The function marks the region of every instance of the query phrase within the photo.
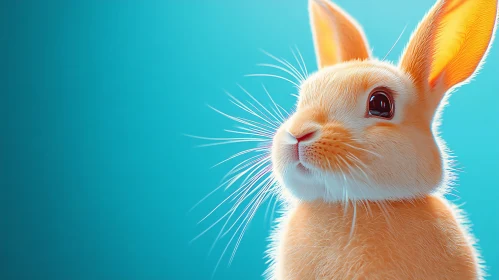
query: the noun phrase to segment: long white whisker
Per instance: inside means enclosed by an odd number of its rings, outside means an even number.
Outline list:
[[[253,152],[262,152],[266,150],[265,148],[261,148],[257,147],[258,148],[253,148],[242,151],[237,153],[222,161],[221,161],[211,167],[213,168],[222,164],[230,160],[238,157],[245,154]]]
[[[260,163],[264,160],[266,160],[270,159],[270,158],[268,154],[258,154],[256,155],[251,157],[243,161],[235,166],[224,176],[222,180],[224,180],[229,176],[251,166],[255,166]]]
[[[276,213],[276,209],[278,201],[279,201],[278,197],[276,197],[273,204],[270,218],[271,221],[274,221],[274,213]]]
[[[265,129],[273,130],[277,129],[276,124],[266,119],[262,116],[259,115],[250,108],[245,105],[246,104],[235,102],[237,101],[231,100],[230,101],[231,103],[250,114],[264,121],[266,123],[258,123],[258,125],[267,128]]]
[[[351,147],[351,148],[367,152],[379,157],[381,157],[381,155],[369,150],[356,146],[346,143],[341,143],[344,145]]]
[[[228,114],[208,105],[212,110],[237,123],[234,129],[223,129],[230,137],[205,137],[190,135],[186,135],[198,139],[212,141],[199,147],[241,143],[253,143],[254,147],[243,149],[216,163],[213,167],[229,162],[239,161],[224,175],[221,183],[193,206],[191,210],[196,207],[217,191],[230,189],[229,194],[198,222],[203,223],[215,213],[223,212],[221,216],[195,237],[191,242],[195,241],[217,226],[219,229],[209,251],[210,254],[223,237],[230,237],[215,267],[214,274],[230,247],[234,246],[229,261],[229,266],[234,259],[243,237],[256,213],[266,202],[270,198],[265,214],[266,221],[273,198],[278,195],[276,191],[276,180],[272,174],[271,149],[275,132],[289,115],[288,111],[276,103],[266,88],[262,86],[272,104],[265,104],[240,85],[238,85],[249,98],[247,100],[239,99],[227,92],[230,102],[236,107],[246,113],[247,118]],[[276,60],[284,66],[273,64],[259,64],[259,66],[277,69],[297,80],[297,83],[283,76],[271,74],[256,74],[247,76],[263,76],[274,77],[288,81],[298,88],[306,75],[306,66],[301,64],[297,56],[293,51],[293,55],[301,71],[301,73],[290,63],[282,58]],[[274,200],[271,214],[272,220],[278,200]],[[221,210],[223,206],[229,204],[229,210]]]
[[[302,65],[301,66],[301,62],[298,59],[293,49],[291,47],[290,50],[293,56],[299,67],[301,71],[302,77],[304,77],[307,75],[303,72],[305,71]]]
[[[189,241],[189,244],[191,244],[201,237],[206,233],[212,229],[214,227],[228,215],[229,215],[230,212],[228,212],[225,214],[216,221],[203,231],[192,239],[193,240]]]
[[[284,80],[294,85],[295,87],[300,88],[300,86],[295,82],[291,80],[281,76],[273,74],[247,74],[246,77],[272,77]]]
[[[287,67],[298,76],[304,80],[305,80],[305,76],[304,78],[297,69],[291,64],[285,60],[284,59],[280,59],[276,57],[268,52],[264,51],[266,50],[261,50],[264,54],[275,60],[283,65]]]
[[[226,235],[227,233],[231,231],[231,230],[240,219],[245,213],[248,208],[250,207],[251,203],[255,200],[257,196],[255,196],[248,204],[243,210],[242,212],[236,219],[232,226],[227,229],[221,236],[222,237]],[[262,182],[255,187],[254,186],[254,190],[248,194],[248,196],[252,194],[261,187],[267,184],[267,182],[268,182],[274,179],[271,178],[271,176],[267,176]],[[265,191],[264,190],[264,188],[262,188],[259,192]]]
[[[242,202],[243,200],[244,202],[244,198],[252,194],[250,193],[249,195],[245,195],[242,200],[235,205],[234,206],[230,212],[231,212],[230,216],[227,219],[224,225],[220,231],[215,241],[210,250],[211,251],[214,247],[216,243],[220,238],[228,222],[235,212],[235,211]],[[239,226],[236,230],[236,231],[229,241],[227,245],[224,249],[216,265],[215,270],[215,272],[219,265],[221,260],[225,254],[225,253],[235,237],[236,233],[237,233],[241,226]]]
[[[406,29],[407,25],[408,24],[406,24],[398,37],[395,42],[384,57],[383,57],[382,61],[384,61],[392,51],[399,41],[404,33]]]
[[[266,115],[265,113],[260,110],[259,110],[257,106],[250,102],[247,103],[256,110],[266,118],[268,118],[269,122],[273,124],[276,128],[276,130],[281,123],[275,115],[273,114],[264,107],[263,107],[265,111],[268,111],[270,116]]]
[[[255,106],[252,103],[248,102],[247,103],[251,106],[257,110],[257,112],[254,111],[241,101],[229,93],[227,91],[227,94],[231,99],[237,103],[235,105],[247,112],[263,120],[270,125],[272,129],[276,129],[277,127],[276,123],[273,123],[269,117],[262,112]],[[250,96],[250,97],[258,102],[254,97],[247,92],[244,88],[239,85],[238,85],[242,90]],[[260,104],[260,106],[262,106],[263,107],[264,106]],[[261,115],[257,114],[260,113]]]
[[[233,260],[237,250],[249,224],[249,223],[252,219],[256,213],[256,212],[262,203],[268,196],[268,192],[267,194],[268,189],[273,182],[269,182],[271,183],[269,185],[265,187],[265,191],[262,192],[259,199],[255,202],[250,214],[249,214],[241,233],[234,247],[234,248],[233,252],[229,261],[229,265],[231,264]]]
[[[228,196],[211,211],[197,223],[201,223],[214,213],[219,207],[234,196],[238,196],[240,192],[244,185],[242,183],[242,185]],[[234,176],[230,179],[220,185],[217,189],[223,186],[227,185],[226,189],[228,188],[244,175],[254,169],[258,168],[258,165],[254,165],[246,170]]]
[[[270,141],[272,139],[272,135],[264,135],[257,133],[252,132],[248,132],[232,130],[224,129],[225,132],[233,133],[236,134],[247,135],[259,137],[264,137],[269,138]]]
[[[262,170],[266,167],[264,167],[261,169],[262,163],[260,163],[249,169],[253,169],[246,177],[246,179],[241,183],[241,187],[239,189],[243,188],[243,191],[239,192],[239,194],[235,196],[235,198],[239,197],[238,201],[233,205],[229,212],[231,212],[230,216],[227,219],[215,240],[210,249],[210,253],[214,247],[224,231],[225,228],[233,215],[242,202],[254,191],[254,189],[251,193],[250,190],[258,180],[258,178],[255,179],[247,183],[247,179],[252,176],[252,174],[257,170]],[[226,199],[225,198],[224,203],[227,199],[231,198],[230,197]],[[250,192],[250,194],[247,193]]]
[[[267,206],[265,212],[264,218],[264,222],[265,224],[268,220],[268,215],[271,207],[272,201],[274,197],[274,194],[270,194],[272,195],[269,195],[269,199],[266,201],[268,201]]]
[[[382,213],[388,226],[393,233],[393,228],[390,221],[391,218],[385,206],[383,201],[380,201],[375,203],[379,206]]]
[[[266,142],[269,140],[265,139],[246,139],[242,140],[224,141],[222,142],[212,143],[206,144],[198,145],[195,147],[206,147],[222,145],[239,143],[252,142]]]
[[[273,133],[272,131],[262,127],[260,123],[248,120],[241,118],[235,117],[227,114],[213,107],[208,105],[208,107],[220,114],[230,119],[240,123],[245,124],[252,127],[265,131],[269,133]]]
[[[351,240],[354,232],[356,219],[357,214],[357,210],[356,207],[357,203],[354,199],[353,203],[354,207],[353,213],[352,222],[350,233],[349,239]]]
[[[266,67],[277,69],[283,71],[287,73],[297,80],[299,83],[303,82],[303,80],[295,74],[292,72],[288,70],[283,67],[272,64],[263,63],[261,64],[257,64],[257,66]]]
[[[243,131],[245,131],[252,132],[257,134],[261,134],[261,136],[271,138],[274,136],[274,133],[270,132],[267,131],[269,130],[264,130],[253,127],[235,126],[235,128],[237,128]]]
[[[291,116],[290,115],[290,113],[281,106],[282,105],[277,104],[280,109],[284,112],[286,113],[287,117]]]
[[[233,240],[237,234],[237,233],[243,224],[242,222],[241,225],[237,228],[235,232],[232,236],[228,242],[221,255],[215,267],[215,272],[219,265],[222,259],[229,247]],[[229,266],[230,264],[231,260],[230,262],[229,260]]]
[[[255,176],[255,178],[253,178],[249,179],[250,176],[247,176],[241,184],[244,185],[251,185],[252,187],[265,175],[261,175],[259,176]],[[232,202],[237,199],[243,197],[241,196],[246,194],[238,194],[238,195],[232,198],[231,201]],[[266,169],[266,167],[264,166],[258,171],[257,175],[258,174]],[[254,191],[252,191],[247,195],[254,193]],[[269,161],[268,159],[267,161]],[[267,173],[266,171],[265,173]]]
[[[296,49],[301,60],[305,70],[305,77],[308,77],[308,71],[306,65],[306,64],[301,53],[296,45],[295,44],[295,49]]]
[[[248,173],[250,173],[246,177],[241,184],[241,186],[232,193],[225,199],[207,215],[198,223],[200,223],[208,217],[219,207],[226,201],[233,197],[237,198],[240,194],[240,190],[244,188],[248,178],[252,176],[260,167],[269,162],[270,158],[266,156],[257,155],[256,157],[261,157],[256,160],[252,161],[241,168],[245,168],[249,166],[249,168],[235,175],[221,184],[217,189],[226,185],[225,190],[226,190],[232,186],[238,180]],[[229,171],[224,177],[225,178],[232,173],[238,172],[240,170],[235,170],[234,171],[235,167]]]
[[[281,111],[268,91],[264,85],[262,85],[263,88],[269,98],[274,106],[276,108],[279,115],[281,119],[279,120],[284,121],[285,119],[285,118],[282,113]]]
[[[198,139],[206,140],[221,141],[240,140],[267,140],[268,142],[268,139],[258,138],[238,138],[224,137],[226,138],[219,137],[221,138],[213,137],[209,137],[197,136],[188,134],[184,134],[185,136]]]
[[[277,125],[281,125],[279,124],[281,123],[277,117],[273,114],[264,106],[251,94],[244,88],[243,87],[239,85],[240,88],[253,100],[265,111],[272,117],[274,118],[274,119],[277,123]],[[261,113],[264,115],[265,115],[262,111]]]

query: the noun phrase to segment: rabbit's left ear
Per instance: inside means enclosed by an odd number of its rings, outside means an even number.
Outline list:
[[[493,38],[497,16],[497,0],[439,0],[421,23],[411,39],[402,57],[400,65],[403,70],[410,74],[421,91],[432,95],[424,97],[439,102],[445,92],[451,88],[470,79],[474,74],[485,57]]]
[[[309,9],[311,20],[312,31],[318,64],[319,69],[328,66],[347,61],[357,59],[363,60],[370,57],[369,49],[367,41],[361,28],[350,16],[335,5],[325,0],[309,0]]]

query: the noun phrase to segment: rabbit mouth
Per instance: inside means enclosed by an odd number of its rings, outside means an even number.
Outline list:
[[[307,174],[311,173],[310,169],[306,167],[305,166],[305,165],[300,162],[299,162],[296,167],[297,171],[303,174]]]
[[[318,174],[319,170],[311,169],[304,164],[300,161],[297,161],[288,165],[282,177],[282,181],[284,186],[296,197],[303,200],[314,200],[325,196],[325,185],[323,181],[319,180]]]

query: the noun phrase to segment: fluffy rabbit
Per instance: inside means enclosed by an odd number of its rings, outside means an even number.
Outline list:
[[[497,18],[497,0],[440,0],[431,9],[412,36],[397,66],[374,59],[362,30],[356,22],[337,6],[325,0],[310,0],[309,7],[319,70],[301,84],[296,112],[282,124],[274,136],[272,146],[272,164],[274,174],[283,188],[292,198],[276,230],[271,255],[273,262],[268,274],[271,279],[295,280],[318,279],[483,279],[483,270],[473,239],[458,208],[443,198],[450,176],[445,144],[437,135],[436,129],[440,111],[450,91],[470,80],[480,67],[492,42]]]

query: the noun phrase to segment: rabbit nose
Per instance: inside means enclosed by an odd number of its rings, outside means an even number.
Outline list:
[[[298,133],[293,133],[288,131],[288,133],[291,137],[297,141],[297,143],[311,141],[317,136],[318,132],[317,130],[312,130],[314,131],[309,131]]]

